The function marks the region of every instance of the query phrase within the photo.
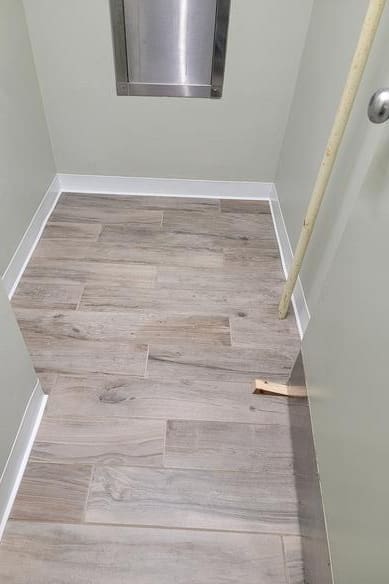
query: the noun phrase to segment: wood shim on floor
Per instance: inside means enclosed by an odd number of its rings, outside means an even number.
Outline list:
[[[255,389],[254,394],[277,395],[288,397],[307,397],[307,393],[305,387],[282,384],[273,383],[262,379],[257,379],[255,382]]]

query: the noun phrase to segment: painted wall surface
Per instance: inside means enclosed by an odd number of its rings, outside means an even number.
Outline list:
[[[32,392],[37,382],[37,378],[21,334],[4,289],[0,281],[0,321],[1,325],[0,332],[0,477],[1,477]]]
[[[366,0],[315,0],[308,34],[276,177],[276,185],[284,218],[293,248],[296,244],[307,206],[347,75],[367,6]],[[320,214],[302,272],[301,277],[309,308],[313,311],[327,272],[330,266],[363,175],[370,152],[368,133],[369,126],[366,114],[369,97],[376,89],[375,72],[382,58],[380,51],[386,40],[381,32],[388,26],[387,14],[378,37],[354,109],[339,156]]]
[[[389,214],[389,138],[387,126],[371,127],[370,136],[371,158],[364,166],[364,178],[330,269],[303,343],[303,355],[310,398],[311,412],[328,529],[335,584],[348,584],[383,583],[388,581],[388,493],[389,475],[388,456],[389,434],[388,413],[389,409],[388,366],[389,328],[386,308],[389,277],[387,261]],[[385,50],[381,56],[387,72],[378,78],[388,85],[389,73]],[[386,38],[389,43],[389,29],[386,25]]]
[[[387,250],[389,207],[389,154],[388,125],[374,126],[367,119],[367,105],[373,92],[389,85],[389,68],[386,57],[389,40],[389,6],[383,18],[319,220],[302,276],[313,315],[302,344],[313,429],[326,517],[335,584],[387,582],[387,487],[389,475],[386,463],[389,439],[387,416],[388,407],[387,370],[389,331],[385,309],[388,289]],[[365,1],[315,0],[312,20],[278,172],[277,185],[284,215],[292,241],[296,242],[304,212],[326,141],[367,5]]]
[[[72,173],[134,176],[238,180],[273,180],[295,84],[311,8],[312,0],[232,0],[232,6],[223,100],[135,97],[116,97],[109,6],[109,0],[24,0],[34,53],[53,144],[58,172]]]
[[[38,83],[34,66],[32,51],[25,20],[24,10],[21,0],[3,0],[0,4],[0,182],[0,275],[3,274],[51,181],[55,174],[55,166]]]

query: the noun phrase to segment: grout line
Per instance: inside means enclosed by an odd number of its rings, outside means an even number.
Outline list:
[[[147,373],[148,363],[150,351],[150,344],[147,344],[147,349],[146,353],[145,366],[144,371],[143,378],[144,380],[147,376]]]
[[[163,469],[167,468],[165,465],[166,452],[167,436],[167,431],[168,421],[170,420],[165,420],[165,425],[164,440],[163,444],[162,463],[162,467]]]
[[[285,546],[284,535],[281,535],[281,542],[283,561],[285,577],[285,580],[287,584],[291,584],[290,582],[288,565],[287,563],[287,559]]]
[[[80,295],[75,309],[75,312],[79,311],[79,308],[81,303],[82,297],[85,291],[86,285],[86,283],[83,284],[81,283],[82,288],[81,289]]]
[[[29,460],[29,464],[45,466],[54,465],[68,468],[77,465],[88,466],[94,468],[98,466],[104,468],[152,471],[169,471],[197,473],[209,473],[237,475],[236,473],[253,476],[263,476],[264,472],[263,470],[252,471],[239,469],[233,470],[229,469],[207,468],[180,467],[136,464],[127,465],[123,464],[115,464],[95,461],[81,460],[66,462],[59,459],[55,459],[47,460],[36,458],[32,454]],[[45,441],[45,444],[56,445],[70,445],[75,443],[66,443]],[[288,537],[299,537],[301,534],[288,534]],[[272,473],[266,471],[268,477]],[[41,443],[40,440],[33,445]],[[293,455],[290,455],[292,463]],[[88,492],[89,494],[89,485]]]
[[[85,523],[86,521],[86,516],[90,493],[92,482],[94,476],[96,464],[92,464],[91,466],[91,470],[86,494],[83,509],[83,521],[81,522]]]
[[[183,473],[202,474],[206,473],[221,474],[229,474],[234,475],[238,473],[251,476],[259,476],[263,477],[264,473],[263,469],[255,471],[244,470],[240,469],[232,470],[228,469],[206,468],[178,467],[171,466],[167,467],[146,465],[128,464],[121,463],[115,464],[96,461],[78,461],[64,462],[60,460],[54,460],[52,459],[48,461],[39,459],[30,460],[34,465],[57,465],[65,467],[69,467],[77,465],[90,466],[93,470],[97,467],[127,470],[131,470],[158,471],[173,471],[179,474]],[[291,469],[290,477],[293,484],[295,476]],[[47,441],[45,443],[62,445],[66,443],[58,443]],[[287,535],[300,536],[300,532]],[[276,471],[275,476],[279,477],[280,473]],[[271,471],[267,471],[267,476],[271,475]],[[293,453],[289,456],[292,460]],[[73,444],[69,442],[68,444]]]
[[[64,521],[45,519],[33,519],[13,518],[8,521],[11,522],[35,523],[47,525],[82,525],[86,527],[106,527],[118,527],[132,529],[151,529],[163,531],[174,531],[195,532],[216,533],[229,534],[254,535],[272,537],[275,539],[285,537],[296,537],[296,534],[284,534],[279,532],[263,531],[248,531],[205,528],[195,527],[165,526],[164,525],[120,523],[108,523],[85,521]]]
[[[240,468],[236,469],[232,469],[211,467],[205,467],[201,468],[197,467],[187,467],[169,466],[165,466],[160,470],[183,471],[187,471],[193,473],[221,473],[236,474],[236,473],[253,476],[263,476],[264,472],[265,472],[267,476],[271,476],[271,471],[262,469],[253,471],[254,470],[247,470]],[[294,479],[293,468],[293,462],[294,458],[292,452],[289,457],[291,466],[290,471]],[[268,460],[272,461],[274,457],[270,456],[267,460],[264,456],[264,461]],[[157,467],[142,467],[145,468],[159,468]],[[278,477],[279,475],[279,471],[276,471]]]
[[[142,528],[166,530],[189,531],[212,533],[222,533],[226,534],[230,533],[246,535],[261,535],[272,536],[276,538],[281,538],[287,535],[291,537],[296,537],[295,533],[285,534],[278,532],[246,530],[232,530],[217,528],[187,527],[173,526],[167,526],[156,524],[137,524],[115,523],[111,523],[89,522],[85,521],[84,525],[98,525],[103,526],[105,525],[113,527],[118,526],[136,528]]]
[[[98,232],[97,237],[95,241],[93,242],[95,243],[99,243],[100,241],[103,230],[103,228],[106,226],[102,223],[98,225],[100,226],[100,227],[99,234]]]
[[[231,318],[230,316],[228,317],[229,327],[230,344],[230,347],[233,347],[233,340],[232,329]]]
[[[182,416],[175,417],[170,414],[169,415],[157,417],[153,416],[137,416],[97,415],[92,417],[87,415],[67,414],[68,415],[54,414],[56,415],[45,414],[46,417],[52,420],[57,419],[65,421],[69,421],[73,419],[82,420],[94,419],[99,420],[104,420],[109,419],[113,421],[118,420],[161,421],[177,421],[203,423],[228,424],[251,426],[259,426],[263,427],[280,426],[290,429],[290,424],[283,424],[277,421],[264,423],[259,421],[252,420],[248,421],[243,421],[233,420],[226,418],[222,419],[208,418],[186,418]],[[265,414],[288,415],[288,411],[283,412],[279,412],[275,410],[255,410]],[[49,393],[48,396],[50,397],[51,393]],[[53,385],[53,392],[55,388]],[[145,379],[150,380],[147,377]],[[255,396],[256,398],[261,396]]]

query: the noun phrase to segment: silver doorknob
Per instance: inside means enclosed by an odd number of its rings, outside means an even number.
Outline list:
[[[372,123],[379,124],[383,123],[389,120],[389,88],[380,89],[374,93],[369,103],[368,111],[368,115],[369,119]]]

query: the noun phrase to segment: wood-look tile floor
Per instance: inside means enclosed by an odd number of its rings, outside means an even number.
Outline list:
[[[173,584],[299,584],[303,583],[297,498],[295,489],[289,415],[291,407],[297,420],[300,402],[252,395],[252,382],[257,376],[285,382],[300,348],[294,316],[279,322],[276,309],[284,277],[267,202],[222,201],[155,197],[115,197],[63,194],[13,298],[13,306],[42,383],[50,400],[0,548],[0,581],[12,584],[90,584]]]

